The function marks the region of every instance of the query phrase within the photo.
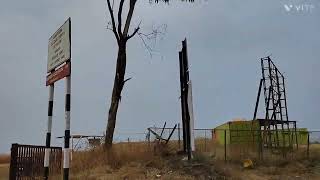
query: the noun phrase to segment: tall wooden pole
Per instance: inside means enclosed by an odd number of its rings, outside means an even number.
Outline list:
[[[183,53],[181,50],[179,53],[179,58],[180,76],[180,85],[181,93],[180,97],[181,105],[181,114],[182,120],[183,144],[183,152],[187,153],[187,145],[186,128],[186,117],[185,100],[184,89],[186,88],[185,85],[184,80],[185,82],[184,72],[183,57]]]
[[[185,104],[186,122],[185,121],[186,127],[186,134],[187,144],[188,160],[191,160],[192,157],[191,142],[190,116],[189,108],[187,98],[188,100],[188,94],[189,88],[188,90],[189,74],[188,60],[187,51],[187,41],[186,38],[183,42],[182,40],[182,57],[184,64],[183,62],[184,76],[184,87],[185,87],[183,92]]]

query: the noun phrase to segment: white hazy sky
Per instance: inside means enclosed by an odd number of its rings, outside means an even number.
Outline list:
[[[269,1],[255,0],[203,0],[195,4],[173,2],[169,4],[150,5],[148,0],[138,0],[132,28],[142,20],[142,32],[149,32],[152,26],[167,25],[167,33],[163,38],[158,40],[156,46],[157,52],[151,59],[139,38],[135,37],[128,44],[128,60],[126,77],[133,77],[125,86],[119,111],[116,132],[116,140],[128,138],[123,132],[144,132],[147,127],[155,125],[160,126],[166,121],[169,126],[182,121],[180,116],[178,52],[181,47],[181,42],[186,36],[188,39],[190,74],[193,84],[195,128],[212,128],[233,118],[252,118],[259,80],[261,75],[259,58],[270,55],[279,68],[286,76],[289,118],[298,121],[298,126],[313,129],[319,129],[320,85],[319,80],[320,58],[320,0],[273,0]],[[11,143],[38,144],[44,145],[47,117],[48,89],[45,85],[48,38],[68,17],[72,17],[72,80],[71,129],[72,133],[91,134],[101,135],[104,131],[113,82],[117,47],[112,33],[105,29],[109,18],[106,8],[105,0],[40,0],[19,1],[15,0],[1,0],[0,13],[0,122],[0,152],[9,152]],[[52,143],[56,145],[63,145],[53,137],[64,135],[64,81],[56,82]],[[312,9],[286,11],[284,5],[312,5]],[[263,114],[260,108],[259,115]]]

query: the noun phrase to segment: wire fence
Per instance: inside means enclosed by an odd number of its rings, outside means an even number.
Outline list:
[[[194,129],[195,139],[195,151],[206,154],[218,160],[231,161],[240,161],[246,159],[250,159],[265,162],[269,160],[273,162],[280,162],[283,160],[295,160],[308,158],[320,155],[320,131],[292,131],[272,131],[266,134],[263,131],[245,130],[215,129]],[[183,151],[183,134],[181,128],[177,128],[173,133],[168,143],[169,147],[177,151]],[[167,139],[174,128],[160,128],[154,127],[150,128],[163,139]],[[157,139],[156,135],[150,132],[150,137],[146,139],[150,144]],[[268,137],[271,141],[267,141]]]
[[[228,161],[241,161],[246,159],[250,159],[259,162],[280,162],[283,160],[295,160],[315,157],[320,155],[320,131],[297,130],[296,132],[292,130],[288,131],[270,131],[267,135],[261,130],[241,130],[219,129],[194,129],[195,145],[195,151],[209,156],[217,160]],[[131,143],[136,142],[148,144],[148,147],[153,147],[154,143],[159,141],[159,136],[164,141],[171,150],[178,152],[183,150],[183,135],[182,128],[178,126],[173,132],[173,128],[168,128],[152,127],[144,132],[123,132],[115,135],[115,143]],[[151,129],[154,133],[150,133]],[[104,143],[102,139],[100,143]]]

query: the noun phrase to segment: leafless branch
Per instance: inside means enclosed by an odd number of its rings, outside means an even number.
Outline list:
[[[138,34],[144,46],[152,58],[152,53],[153,55],[156,51],[155,52],[154,48],[157,42],[157,38],[158,40],[160,35],[160,37],[165,35],[167,26],[168,25],[164,24],[157,27],[153,27],[152,31],[149,33],[144,33],[138,32]]]
[[[123,36],[126,37],[128,33],[132,17],[135,5],[135,4],[137,0],[130,0],[129,10],[128,13],[125,25],[124,27]]]
[[[111,7],[110,0],[107,0],[107,3],[109,11],[111,17],[112,27],[113,30],[112,30],[114,33],[118,43],[119,43],[120,39],[119,41],[119,35],[117,34],[115,22],[113,11],[113,9]]]
[[[141,20],[139,24],[138,23],[137,29],[136,27],[134,31],[130,36],[129,34],[126,38],[126,40],[128,40],[134,36],[135,36],[136,32],[137,34],[140,29]]]
[[[142,37],[141,33],[138,33],[139,36],[142,41],[143,44],[145,48],[146,48],[152,58],[152,55],[153,49],[146,43],[144,38]]]
[[[107,25],[106,29],[112,31],[113,31],[111,23],[111,22],[110,20],[107,24]]]
[[[123,83],[124,84],[128,81],[132,79],[132,77],[125,79]]]
[[[120,2],[118,14],[118,33],[121,39],[122,35],[121,29],[122,19],[121,20],[123,6],[125,0],[121,0]]]
[[[131,35],[127,36],[127,38],[125,39],[129,40],[131,38],[139,31],[140,27],[137,27]]]

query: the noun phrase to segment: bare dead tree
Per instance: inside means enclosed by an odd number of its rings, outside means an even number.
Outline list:
[[[151,39],[158,34],[162,32],[154,30],[149,34],[144,34],[139,32],[140,28],[140,24],[135,28],[131,34],[129,34],[129,30],[133,14],[137,0],[120,0],[119,5],[117,16],[117,26],[116,24],[114,11],[113,6],[114,8],[114,0],[113,0],[111,5],[110,0],[107,0],[107,4],[109,13],[111,18],[111,24],[110,22],[111,27],[106,27],[112,31],[116,39],[118,47],[118,51],[116,65],[116,70],[113,87],[110,108],[109,107],[107,126],[105,136],[105,148],[110,149],[112,146],[113,136],[116,123],[117,112],[121,98],[121,93],[126,82],[132,78],[125,79],[126,64],[127,60],[126,49],[127,41],[132,38],[137,34],[138,34],[146,48],[149,52],[151,54],[153,50],[146,42],[146,40]],[[122,20],[122,12],[125,2],[129,2],[129,8],[125,22],[123,27]],[[165,2],[169,2],[169,0],[161,0],[159,1]],[[159,0],[154,0],[158,4]],[[192,2],[194,0],[188,0]]]
[[[112,144],[115,126],[116,122],[116,118],[120,100],[121,100],[121,93],[124,85],[127,80],[124,79],[125,75],[127,58],[126,53],[126,49],[127,41],[136,35],[140,28],[139,26],[135,28],[133,32],[129,35],[129,30],[134,10],[137,0],[129,0],[129,8],[128,12],[123,29],[122,28],[122,13],[123,7],[125,0],[120,0],[118,13],[117,15],[118,23],[117,27],[116,25],[114,13],[110,0],[107,0],[107,4],[111,19],[112,27],[112,31],[117,41],[118,49],[117,59],[116,66],[116,70],[113,87],[110,107],[109,109],[107,126],[106,130],[105,145],[106,148],[111,148]]]

